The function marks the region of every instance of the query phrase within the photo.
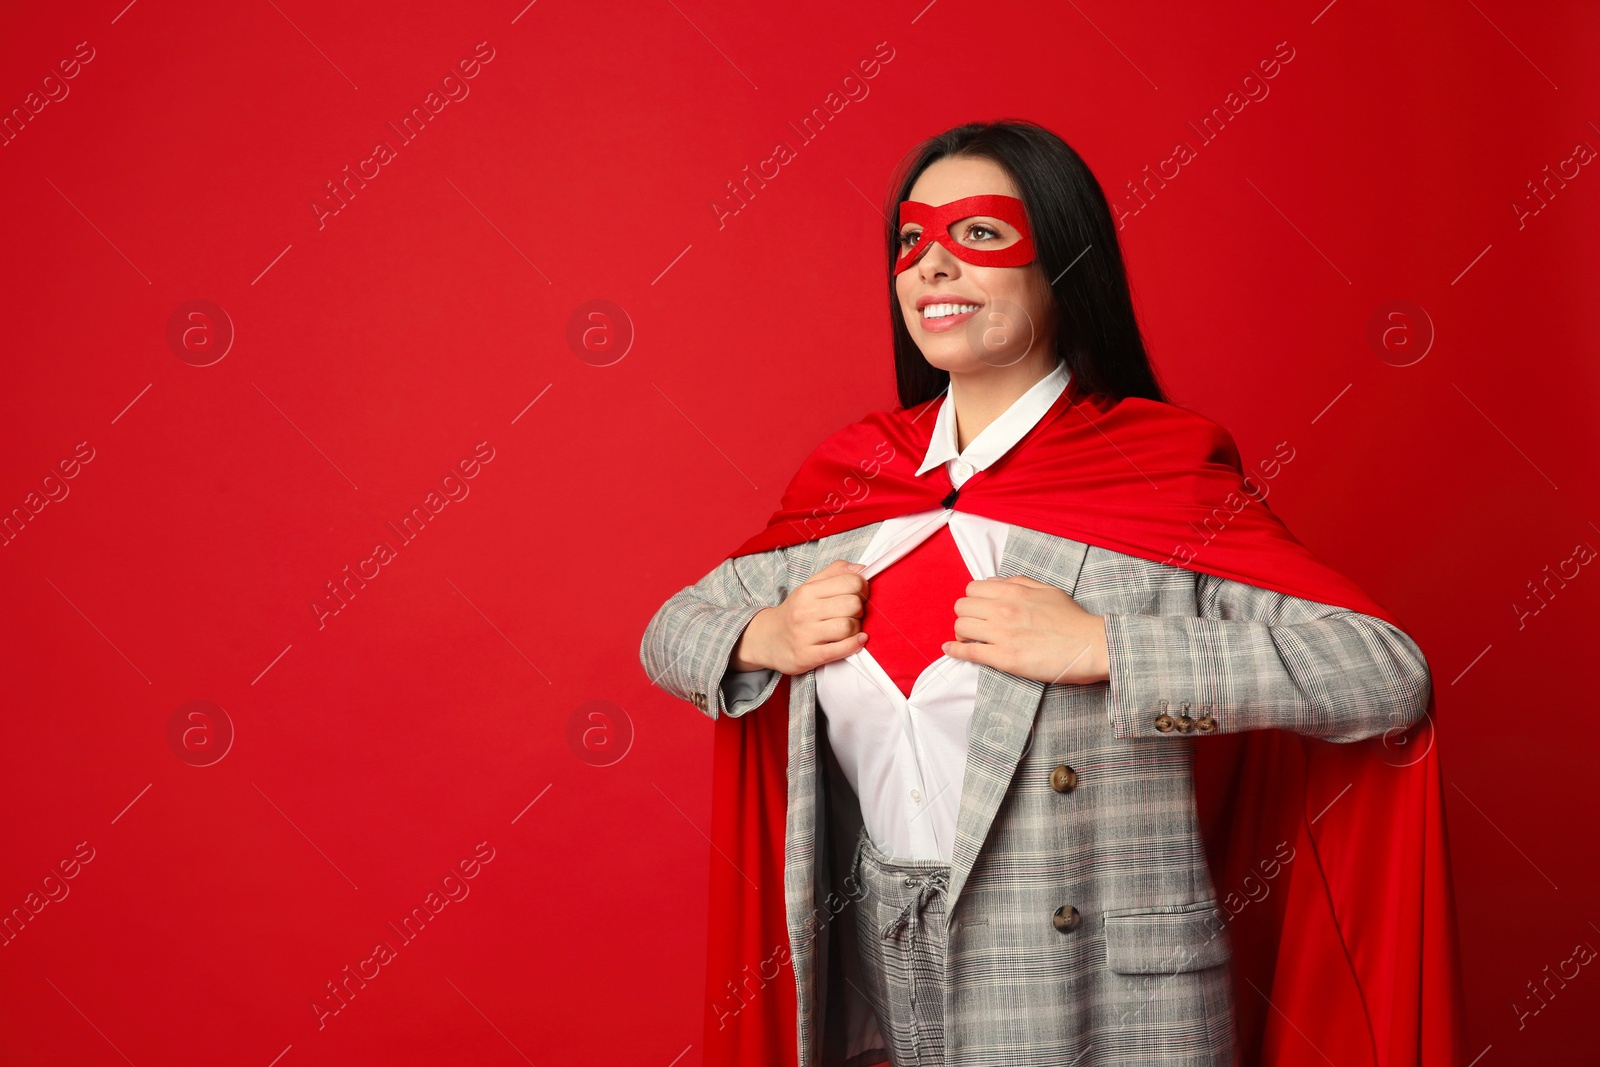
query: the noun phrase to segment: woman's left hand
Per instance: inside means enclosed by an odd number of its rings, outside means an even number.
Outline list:
[[[967,585],[967,596],[956,600],[955,641],[946,642],[942,650],[951,657],[988,665],[1018,676],[1053,684],[1089,684],[1110,679],[1104,619],[1085,610],[1064,590],[1021,575],[999,579],[977,579]]]

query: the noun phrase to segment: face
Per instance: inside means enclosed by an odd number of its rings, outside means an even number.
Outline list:
[[[902,208],[899,253],[904,255],[922,241],[926,244],[917,259],[895,276],[896,295],[908,330],[929,364],[956,375],[1015,365],[1030,356],[1052,353],[1055,305],[1046,277],[1037,260],[1018,266],[980,265],[957,256],[944,244],[923,235],[924,223],[907,218],[911,212]],[[905,199],[936,207],[972,196],[997,195],[1018,198],[1021,193],[1004,169],[990,159],[974,157],[945,157],[926,167]],[[946,219],[949,240],[978,257],[992,261],[1020,258],[1016,246],[1027,239],[1018,225],[1002,216],[1008,214],[1025,226],[1021,205],[996,204],[978,205],[1001,214],[980,213],[957,220]],[[938,210],[915,209],[932,218]]]

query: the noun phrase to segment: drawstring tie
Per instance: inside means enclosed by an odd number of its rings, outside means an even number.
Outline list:
[[[919,918],[929,899],[935,893],[945,894],[948,889],[948,876],[943,870],[921,878],[916,892],[894,919],[883,927],[881,936],[886,939],[894,935],[901,926],[907,927],[911,937],[915,937]],[[917,881],[909,877],[905,880],[908,886]]]
[[[940,870],[920,877],[921,884],[915,894],[892,920],[881,930],[881,938],[888,939],[904,926],[908,927],[912,938],[916,933],[918,920],[932,893],[948,894],[948,870]],[[863,853],[869,840],[864,827],[859,836],[851,866],[852,872],[859,872]],[[917,880],[907,876],[905,884],[909,887],[915,884]]]

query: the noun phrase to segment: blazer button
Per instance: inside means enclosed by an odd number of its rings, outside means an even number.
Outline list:
[[[1067,793],[1072,791],[1077,783],[1077,774],[1075,770],[1066,764],[1055,766],[1050,775],[1050,783],[1052,788],[1059,793]]]
[[[1174,728],[1175,720],[1168,714],[1164,712],[1154,720],[1154,724],[1157,729],[1162,732],[1169,732]]]
[[[1080,924],[1081,918],[1080,914],[1074,906],[1068,905],[1063,905],[1054,912],[1052,920],[1055,929],[1064,933],[1073,930]]]
[[[1187,733],[1193,728],[1194,720],[1190,717],[1189,712],[1191,706],[1189,702],[1182,702],[1180,706],[1180,716],[1176,723],[1176,728],[1183,733]]]
[[[703,711],[707,709],[707,699],[705,693],[698,691],[692,691],[692,700],[696,707]]]
[[[1196,720],[1196,728],[1203,733],[1209,733],[1213,732],[1217,729],[1217,725],[1216,721],[1209,710],[1206,710],[1202,717]]]

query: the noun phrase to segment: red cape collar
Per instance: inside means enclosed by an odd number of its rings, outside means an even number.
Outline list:
[[[1258,486],[1243,476],[1238,449],[1227,429],[1177,405],[1135,398],[1116,401],[1080,390],[1073,380],[1019,444],[956,490],[942,464],[919,477],[916,472],[929,448],[938,398],[905,410],[876,412],[828,437],[803,463],[765,527],[730,553],[731,557],[790,546],[891,518],[945,506],[1143,558],[1266,587],[1397,621],[1356,585],[1314,557],[1269,509]]]

